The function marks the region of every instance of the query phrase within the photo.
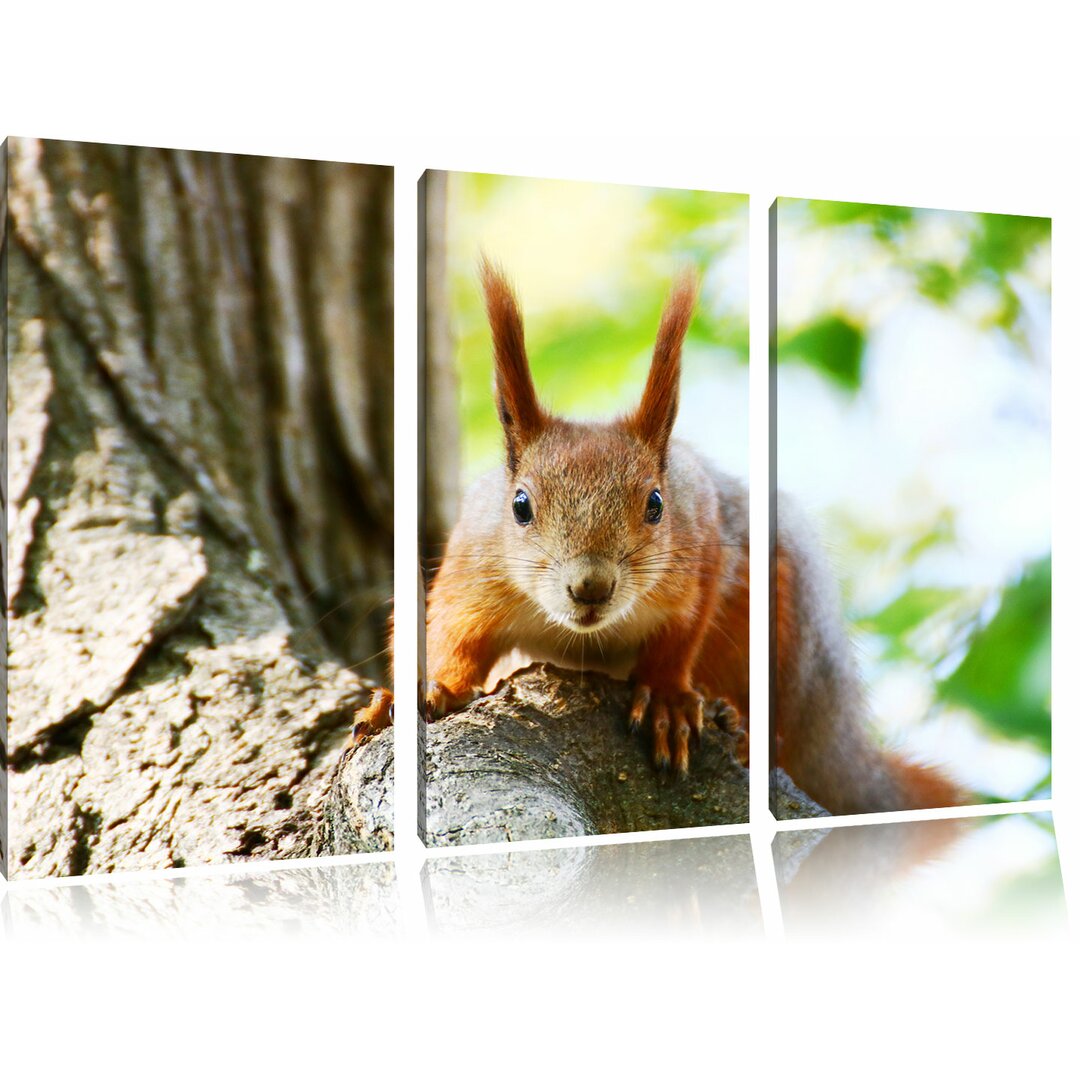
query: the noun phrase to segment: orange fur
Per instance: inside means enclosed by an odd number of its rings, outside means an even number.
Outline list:
[[[791,664],[799,652],[798,626],[793,604],[794,585],[792,564],[786,553],[779,549],[774,551],[771,587],[772,629],[771,640],[771,719],[770,724],[771,756],[773,765],[789,770],[790,762],[784,754],[785,732],[791,722],[782,691]]]
[[[744,549],[742,558],[732,586],[717,601],[716,607],[708,623],[694,666],[693,682],[709,697],[724,699],[735,711],[738,724],[742,732],[739,754],[744,764],[748,763],[750,696],[749,673],[749,584],[748,551]]]
[[[663,312],[655,344],[647,382],[640,405],[629,421],[630,430],[651,446],[655,447],[663,461],[676,416],[678,405],[682,344],[688,328],[696,300],[697,288],[696,278],[689,274],[685,274],[677,280]]]
[[[369,703],[356,714],[353,731],[353,742],[360,744],[391,725],[393,714],[393,695],[385,689],[377,688],[373,692]]]
[[[496,400],[506,439],[508,458],[512,471],[523,448],[539,434],[549,419],[539,403],[526,357],[523,322],[518,303],[511,285],[492,263],[484,259],[481,263],[481,278],[492,336],[495,366]]]

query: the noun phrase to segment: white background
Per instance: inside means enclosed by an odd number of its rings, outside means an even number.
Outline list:
[[[1078,887],[1076,615],[1077,325],[1080,232],[1074,35],[1060,5],[838,4],[705,5],[453,4],[398,10],[341,4],[32,5],[0,15],[0,133],[386,163],[397,166],[398,589],[413,588],[415,178],[427,167],[744,191],[752,196],[753,487],[765,490],[766,211],[773,196],[790,195],[1053,216],[1055,812],[1067,893]],[[1070,946],[929,940],[925,943],[724,944],[658,932],[639,939],[509,941],[429,939],[412,905],[421,856],[412,836],[411,799],[401,798],[399,875],[406,917],[400,939],[379,945],[345,938],[246,934],[208,940],[94,938],[70,932],[0,939],[5,1073],[354,1072],[413,1073],[636,1073],[687,1068],[761,1073],[1022,1072],[1075,1067],[1076,963]],[[763,673],[763,595],[755,595],[755,670]],[[398,739],[400,771],[414,759],[411,728]],[[756,550],[763,553],[764,499],[755,504]],[[415,668],[406,644],[399,670]]]

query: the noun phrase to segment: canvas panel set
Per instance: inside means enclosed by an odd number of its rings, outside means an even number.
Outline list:
[[[748,823],[750,753],[768,755],[771,811],[779,819],[1048,799],[1050,791],[1049,219],[780,197],[770,211],[771,308],[770,343],[770,489],[750,491],[749,196],[429,170],[420,181],[418,554],[424,583],[417,688],[399,685],[397,722],[419,722],[419,832],[430,847]],[[4,145],[6,720],[0,838],[10,879],[388,851],[393,848],[394,180],[392,167],[10,138]],[[751,725],[749,642],[751,579],[765,579],[770,593],[769,713]],[[770,501],[770,563],[750,566],[749,505],[757,496]]]

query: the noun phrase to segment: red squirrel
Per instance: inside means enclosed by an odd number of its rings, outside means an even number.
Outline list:
[[[462,708],[480,694],[498,660],[515,650],[536,658],[631,678],[633,689],[628,725],[647,728],[655,765],[685,773],[702,726],[704,699],[723,699],[733,710],[745,742],[749,711],[748,495],[743,483],[722,473],[672,434],[678,408],[681,350],[696,301],[696,278],[678,278],[663,310],[643,396],[635,410],[610,422],[573,422],[550,414],[539,402],[528,365],[521,309],[505,274],[484,260],[481,277],[494,351],[496,405],[505,440],[505,467],[482,477],[468,493],[428,597],[426,711],[430,720]],[[824,556],[789,503],[781,501],[774,558],[774,760],[801,788],[834,814],[956,804],[962,795],[943,775],[880,750],[868,726],[866,702]]]

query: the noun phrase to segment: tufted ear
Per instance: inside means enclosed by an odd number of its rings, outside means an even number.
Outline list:
[[[642,399],[636,411],[628,419],[629,428],[658,454],[662,465],[666,464],[667,448],[677,414],[682,344],[690,322],[697,295],[698,284],[696,275],[688,270],[676,279],[662,314],[649,373]]]
[[[480,274],[493,341],[495,374],[495,398],[506,441],[508,465],[512,474],[516,471],[522,450],[539,435],[549,418],[539,404],[526,356],[522,315],[512,287],[503,273],[484,257],[481,261]]]

